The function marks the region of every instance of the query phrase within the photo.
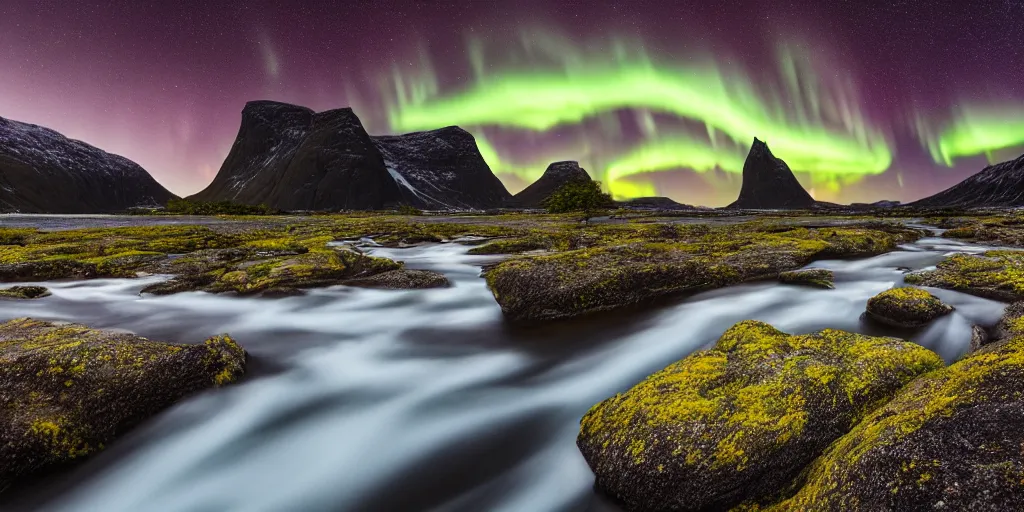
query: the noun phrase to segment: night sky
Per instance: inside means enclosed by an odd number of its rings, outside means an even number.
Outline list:
[[[742,159],[753,135],[766,140],[817,199],[846,202],[915,199],[944,189],[992,162],[1024,152],[1024,2],[1014,0],[717,2],[699,1],[558,2],[541,0],[441,2],[408,0],[332,2],[236,1],[196,2],[3,0],[0,4],[0,116],[43,125],[137,161],[173,192],[184,196],[202,189],[212,179],[236,136],[242,107],[248,100],[269,99],[301,104],[317,110],[352,106],[370,133],[398,133],[458,124],[474,133],[489,164],[513,193],[538,176],[550,160],[576,159],[617,196],[666,195],[683,202],[719,206],[736,198]]]

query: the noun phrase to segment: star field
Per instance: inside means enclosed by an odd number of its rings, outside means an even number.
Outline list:
[[[912,200],[950,186],[993,160],[1021,154],[1024,144],[1024,76],[1024,2],[1007,0],[915,2],[815,1],[751,2],[609,1],[430,2],[409,0],[314,2],[232,1],[197,2],[8,0],[0,4],[0,116],[40,124],[137,161],[173,192],[184,195],[198,191],[212,179],[233,141],[245,101],[269,98],[305,105],[316,110],[352,106],[372,134],[439,127],[400,122],[420,112],[434,112],[438,123],[470,119],[459,108],[482,109],[469,93],[479,89],[492,104],[511,101],[486,87],[515,76],[536,88],[537,116],[566,117],[565,106],[539,103],[574,83],[538,83],[542,73],[590,73],[606,64],[628,69],[642,61],[684,76],[708,62],[754,92],[757,102],[728,95],[722,103],[761,123],[752,129],[774,146],[772,135],[812,133],[849,152],[850,160],[822,162],[820,153],[778,155],[804,164],[797,175],[818,199],[841,201]],[[522,187],[551,159],[579,159],[596,178],[607,179],[614,164],[655,147],[670,154],[670,167],[642,169],[652,158],[639,158],[621,183],[621,191],[667,195],[681,201],[718,206],[733,199],[740,183],[729,166],[749,133],[677,108],[667,110],[638,94],[603,108],[589,104],[571,119],[543,129],[527,127],[513,115],[476,116],[467,128],[486,144],[488,161],[513,192]],[[788,91],[778,49],[791,48],[798,55],[796,89]],[[696,154],[712,156],[718,167],[695,169]],[[582,90],[573,96],[593,103],[601,97]],[[683,153],[673,141],[684,139],[694,148]],[[847,166],[871,161],[861,172],[848,172]]]

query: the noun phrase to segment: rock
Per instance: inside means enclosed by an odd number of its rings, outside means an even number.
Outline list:
[[[803,285],[821,288],[832,289],[834,288],[833,282],[834,276],[831,270],[817,268],[783,272],[779,274],[779,281],[785,284],[790,284]]]
[[[717,288],[748,280],[775,277],[781,272],[801,268],[816,259],[873,255],[891,251],[900,243],[918,237],[920,232],[900,227],[879,225],[871,228],[860,226],[814,229],[783,227],[773,231],[743,228],[722,228],[692,240],[675,240],[614,243],[604,240],[605,245],[550,254],[513,258],[498,263],[484,270],[488,285],[506,317],[511,321],[520,322],[565,318],[649,302],[665,296]]]
[[[972,325],[972,334],[968,352],[974,352],[990,342],[990,337],[983,327],[976,325]]]
[[[786,163],[773,155],[765,143],[755,138],[744,164],[742,178],[742,186],[738,199],[727,207],[737,209],[799,209],[810,208],[815,204],[814,200],[799,183]]]
[[[762,322],[744,321],[726,331],[711,350],[697,352],[651,376],[629,390],[593,406],[582,419],[577,444],[595,474],[598,488],[623,502],[628,511],[691,510],[724,510],[741,503],[772,499],[789,486],[803,468],[865,416],[917,376],[943,366],[941,358],[918,345],[893,338],[878,338],[832,330],[798,336],[786,334]]]
[[[0,442],[0,487],[5,487],[18,479],[92,455],[139,423],[181,399],[198,391],[231,383],[244,373],[247,353],[227,336],[212,337],[203,344],[183,345],[154,342],[132,334],[96,330],[77,324],[58,324],[22,318],[0,323]]]
[[[60,279],[87,279],[99,277],[99,270],[95,264],[66,259],[54,259],[48,260],[33,261],[14,263],[0,263],[0,282],[42,281]]]
[[[950,289],[982,297],[1009,302],[1024,300],[1024,251],[989,251],[981,255],[955,254],[946,258],[938,263],[935,270],[910,273],[905,276],[905,282],[916,285]]]
[[[1008,340],[1014,337],[1019,337],[1024,336],[1024,302],[1016,302],[1009,305],[1005,310],[1003,315],[993,331],[993,336],[983,344]]]
[[[46,288],[41,286],[15,286],[4,289],[0,289],[0,298],[17,299],[33,299],[42,298],[51,295],[50,291]]]
[[[443,288],[452,285],[442,273],[425,270],[399,269],[386,272],[368,277],[345,281],[345,285],[369,288],[398,289],[412,289]]]
[[[106,152],[80,141],[69,139],[53,130],[0,117],[0,212],[81,214],[122,212],[135,207],[150,207],[163,205],[175,196],[158,183],[140,166],[126,158]]]
[[[865,511],[900,510],[999,511],[1024,510],[1024,428],[1024,339],[1018,336],[1002,342],[988,345],[944,369],[919,377],[908,385],[890,402],[869,415],[849,433],[841,438],[808,468],[806,483],[794,497],[771,509],[778,512],[794,510],[832,511],[860,510]]]
[[[918,288],[906,287],[890,289],[880,293],[868,300],[866,312],[870,318],[885,324],[897,327],[911,328],[923,326],[940,317],[952,312],[954,308],[944,303],[929,292]]]
[[[536,209],[543,208],[546,200],[555,192],[571,182],[588,182],[592,180],[589,174],[575,161],[562,161],[551,163],[539,179],[515,195],[511,203],[519,207]]]
[[[513,198],[502,183],[492,172],[480,153],[473,135],[455,125],[435,130],[392,136],[375,136],[371,139],[383,157],[385,166],[393,178],[413,196],[417,206],[430,209],[453,209],[460,210],[497,208],[505,205]]]
[[[168,281],[155,284],[143,289],[142,293],[168,294],[186,291],[205,291],[213,293],[233,292],[243,295],[261,294],[268,297],[290,294],[292,289],[322,287],[346,283],[351,280],[400,269],[401,265],[391,260],[364,255],[353,251],[327,248],[303,253],[236,262],[230,262],[221,266],[206,266],[205,260],[181,262],[177,269],[184,272]]]
[[[976,174],[941,192],[909,204],[914,207],[935,208],[1015,207],[1024,206],[1024,155],[1016,159],[989,166]]]

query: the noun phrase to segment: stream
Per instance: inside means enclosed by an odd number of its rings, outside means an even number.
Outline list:
[[[1001,303],[946,290],[928,289],[957,310],[919,331],[893,331],[861,320],[867,298],[902,282],[903,271],[931,267],[949,252],[983,252],[987,247],[928,237],[890,253],[866,259],[818,261],[809,266],[834,270],[836,290],[822,290],[762,282],[734,286],[635,310],[526,328],[507,325],[480,275],[480,266],[497,258],[466,255],[468,245],[438,244],[399,249],[373,248],[371,254],[402,260],[408,267],[442,271],[454,284],[446,289],[395,291],[337,287],[315,290],[304,296],[272,299],[229,297],[196,292],[159,297],[138,295],[141,288],[165,277],[49,283],[53,296],[33,301],[0,301],[0,320],[26,316],[83,323],[92,327],[125,329],[161,341],[201,342],[212,334],[229,332],[251,355],[249,374],[241,383],[190,397],[151,419],[81,465],[0,496],[0,509],[63,511],[468,511],[618,511],[593,490],[593,476],[574,444],[580,417],[594,404],[629,387],[655,371],[711,343],[732,324],[745,319],[762,320],[790,333],[806,333],[828,327],[877,335],[896,335],[914,340],[952,362],[967,350],[973,324],[994,326],[1004,309]]]

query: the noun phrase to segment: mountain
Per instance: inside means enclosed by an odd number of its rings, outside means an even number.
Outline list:
[[[942,208],[953,207],[963,208],[982,207],[1015,207],[1024,206],[1024,154],[1016,159],[992,165],[948,189],[931,196],[909,204],[914,207]]]
[[[246,104],[242,112],[242,122],[235,142],[213,183],[191,198],[202,202],[227,200],[250,204],[264,204],[280,210],[374,210],[405,204],[430,209],[480,209],[501,206],[511,197],[480,155],[473,135],[457,127],[392,136],[371,137],[350,107],[316,113],[305,107],[270,101],[254,101]]]
[[[378,209],[407,202],[407,197],[387,171],[382,156],[351,109],[343,108],[316,113],[304,107],[270,101],[252,101],[243,107],[241,127],[230,152],[214,180],[208,187],[190,198],[199,201],[218,201],[227,200],[250,204],[264,204],[280,210],[315,210]]]
[[[814,200],[799,183],[786,163],[773,155],[765,143],[755,138],[744,164],[742,176],[742,186],[738,199],[726,208],[755,209],[798,209],[809,208],[815,204]]]
[[[578,161],[561,161],[552,163],[548,166],[543,174],[538,180],[521,191],[513,197],[512,204],[519,207],[528,208],[541,208],[545,200],[553,193],[566,184],[577,181],[590,181],[591,178],[587,171],[580,167]]]
[[[415,201],[424,207],[432,209],[484,209],[505,206],[512,197],[501,182],[492,172],[480,153],[473,135],[455,125],[435,130],[391,136],[371,136],[372,140],[383,157],[385,166],[395,180],[415,196]]]
[[[140,166],[124,157],[108,153],[86,143],[68,138],[53,130],[0,117],[0,212],[43,213],[67,213],[71,214],[119,212],[137,206],[161,206],[175,196],[158,183]]]
[[[645,197],[635,198],[617,202],[622,208],[640,209],[663,210],[695,210],[700,208],[689,205],[679,203],[667,197],[659,196],[654,197]]]

